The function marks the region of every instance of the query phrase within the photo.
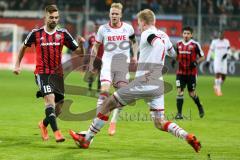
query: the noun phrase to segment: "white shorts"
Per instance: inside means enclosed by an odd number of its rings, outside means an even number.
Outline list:
[[[214,71],[215,75],[217,73],[227,74],[227,60],[222,61],[217,59],[215,59],[214,62]]]
[[[106,84],[106,83],[109,84],[113,83],[113,85],[115,85],[120,82],[123,82],[128,83],[129,79],[129,58],[124,54],[117,54],[113,56],[107,53],[105,55],[105,52],[102,58],[102,68],[100,73],[100,77],[101,85]]]
[[[122,106],[124,106],[133,103],[137,100],[142,99],[144,99],[150,107],[150,110],[153,111],[163,111],[164,109],[164,82],[158,80],[156,83],[156,81],[148,83],[149,82],[134,80],[128,86],[118,89],[113,95]]]

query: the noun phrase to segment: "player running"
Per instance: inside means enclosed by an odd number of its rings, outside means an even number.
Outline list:
[[[96,38],[96,42],[93,47],[92,51],[92,55],[90,59],[89,69],[90,71],[93,69],[93,65],[94,59],[98,52],[100,46],[103,42],[104,48],[104,53],[102,59],[102,67],[100,75],[101,86],[101,90],[97,102],[97,113],[99,107],[103,104],[104,100],[109,96],[109,92],[111,84],[117,89],[127,85],[128,83],[128,77],[125,76],[128,71],[128,67],[129,67],[128,63],[130,62],[130,46],[132,47],[134,56],[132,58],[135,63],[137,60],[137,53],[138,47],[134,32],[134,30],[132,26],[126,23],[121,21],[122,13],[122,9],[123,7],[121,3],[112,3],[109,14],[110,22],[106,24],[100,26]],[[108,131],[109,135],[114,135],[116,130],[116,125],[117,119],[120,113],[120,109],[118,108],[113,111],[113,115],[111,120],[109,129]],[[111,66],[117,66],[112,62],[120,63],[121,59],[123,62],[120,68],[114,67]],[[123,59],[124,55],[126,57],[125,64]],[[114,55],[116,58],[113,60]]]
[[[208,50],[207,62],[207,66],[209,66],[209,62],[211,58],[212,53],[216,54],[215,55],[214,60],[214,69],[215,77],[214,90],[216,95],[218,96],[222,96],[221,86],[225,80],[226,79],[227,69],[227,58],[229,54],[230,56],[230,43],[228,39],[224,38],[224,34],[223,32],[219,32],[219,38],[217,39],[212,40],[209,51]]]
[[[56,118],[60,111],[61,106],[63,103],[64,98],[64,94],[63,71],[61,62],[62,56],[62,49],[64,44],[66,46],[77,54],[83,53],[83,49],[82,42],[85,40],[79,36],[79,44],[75,41],[66,29],[62,28],[60,29],[56,27],[59,21],[59,14],[58,9],[56,5],[49,5],[45,7],[45,24],[42,28],[38,29],[33,29],[28,35],[20,49],[18,57],[13,71],[16,75],[20,74],[20,64],[23,57],[27,48],[34,44],[36,51],[36,68],[34,73],[35,75],[36,82],[41,92],[37,92],[39,96],[43,96],[44,101],[45,105],[45,113],[46,117],[41,121],[39,123],[39,127],[41,131],[41,135],[43,140],[45,141],[49,139],[47,128],[49,123],[55,136],[56,142],[63,142],[65,139],[62,134],[57,125]]]
[[[193,40],[192,38],[193,34],[193,30],[191,27],[187,26],[182,29],[182,35],[183,39],[177,43],[176,49],[177,55],[178,66],[176,78],[177,94],[177,108],[178,112],[175,118],[176,119],[183,119],[182,112],[182,108],[184,100],[184,89],[187,85],[189,95],[193,100],[197,106],[198,108],[200,118],[204,117],[204,110],[199,98],[196,93],[196,87],[197,69],[197,65],[203,61],[204,61],[204,54],[199,43]]]
[[[92,86],[95,79],[97,73],[98,78],[97,79],[97,92],[100,92],[101,87],[100,74],[102,63],[101,59],[102,59],[103,54],[104,50],[103,48],[103,44],[100,44],[96,57],[93,64],[94,72],[96,69],[96,74],[94,73],[90,73],[89,71],[87,79],[88,83],[88,90],[90,91],[92,90]],[[93,46],[96,41],[95,25],[94,24],[90,27],[92,27],[94,31],[89,34],[88,37],[88,47],[87,52],[89,56],[88,59],[88,61],[91,55]]]
[[[97,116],[93,121],[88,130],[85,136],[78,134],[71,130],[70,129],[70,134],[76,143],[81,147],[85,149],[89,147],[90,143],[94,136],[98,133],[108,120],[111,111],[116,108],[121,108],[139,99],[143,99],[148,102],[150,108],[150,112],[154,123],[157,129],[168,132],[179,138],[186,140],[194,149],[198,153],[201,147],[200,143],[193,134],[190,134],[176,124],[165,119],[164,110],[164,82],[158,79],[162,77],[162,71],[166,53],[167,55],[167,50],[170,56],[174,56],[175,52],[170,41],[168,36],[163,32],[158,30],[155,26],[155,16],[153,12],[149,9],[145,9],[137,14],[139,27],[142,33],[140,43],[140,54],[138,62],[138,66],[136,74],[136,79],[127,86],[119,89],[103,103],[100,111]]]

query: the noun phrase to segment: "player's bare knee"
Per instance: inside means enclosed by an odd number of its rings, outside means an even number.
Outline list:
[[[128,85],[128,83],[123,81],[120,81],[115,84],[114,85],[115,88],[118,89],[124,87]]]
[[[102,85],[100,90],[102,91],[100,92],[109,92],[110,88],[110,84],[104,84]]]
[[[196,94],[195,91],[190,91],[188,92],[190,97],[195,97]]]
[[[45,104],[46,106],[49,105],[54,105],[55,107],[55,95],[54,94],[50,94],[45,96],[44,97]]]
[[[177,91],[177,95],[182,96],[183,96],[184,92],[181,88],[178,88]]]

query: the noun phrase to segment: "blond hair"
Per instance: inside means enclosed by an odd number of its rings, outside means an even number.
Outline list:
[[[122,11],[123,5],[120,3],[112,3],[110,9],[112,8],[116,8]]]
[[[155,14],[149,9],[145,9],[141,11],[137,14],[137,18],[143,21],[145,21],[146,24],[151,25],[155,23]]]

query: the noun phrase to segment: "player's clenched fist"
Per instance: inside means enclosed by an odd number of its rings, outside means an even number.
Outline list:
[[[19,75],[21,71],[20,67],[14,67],[13,72],[14,74]]]

